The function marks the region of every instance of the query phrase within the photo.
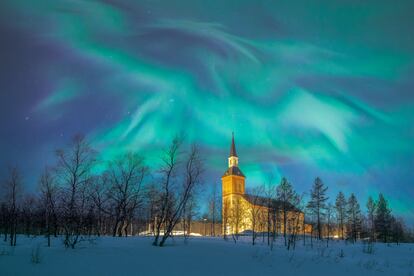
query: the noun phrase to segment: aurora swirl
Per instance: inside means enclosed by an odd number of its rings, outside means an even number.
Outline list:
[[[167,144],[176,133],[186,133],[187,142],[196,142],[202,147],[207,165],[206,186],[219,182],[226,165],[232,130],[235,134],[241,168],[247,177],[247,188],[264,183],[269,175],[288,177],[299,191],[308,191],[315,176],[320,176],[329,187],[331,198],[340,190],[346,193],[356,192],[363,206],[368,195],[387,194],[393,211],[414,222],[414,145],[414,34],[414,6],[412,1],[237,1],[79,1],[47,0],[39,1],[11,0],[0,3],[1,120],[0,163],[2,170],[9,163],[19,164],[26,175],[27,185],[33,188],[42,166],[53,162],[53,149],[64,144],[76,133],[86,133],[105,161],[127,151],[137,151],[146,156],[149,164],[156,166],[159,149]]]

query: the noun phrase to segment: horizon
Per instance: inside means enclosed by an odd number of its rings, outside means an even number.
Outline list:
[[[17,165],[21,170],[28,191],[36,190],[38,178],[44,166],[55,164],[54,150],[66,145],[75,134],[83,133],[100,153],[101,160],[109,160],[128,151],[141,153],[153,169],[162,148],[167,146],[175,134],[185,133],[187,143],[196,142],[202,150],[206,163],[205,186],[210,187],[215,183],[221,187],[220,178],[225,170],[233,130],[241,169],[246,176],[246,188],[252,188],[267,182],[270,174],[278,185],[281,177],[286,177],[299,193],[309,191],[316,177],[320,177],[329,188],[328,193],[332,202],[340,190],[348,195],[355,193],[364,211],[368,196],[385,195],[394,214],[403,217],[409,226],[414,226],[414,170],[414,93],[414,40],[412,34],[414,4],[408,1],[398,5],[384,1],[345,4],[340,1],[321,1],[317,4],[292,1],[275,5],[268,1],[209,2],[197,1],[122,1],[88,2],[44,1],[40,4],[20,0],[2,2],[0,11],[1,55],[0,99],[1,141],[0,174],[3,180],[8,165]]]

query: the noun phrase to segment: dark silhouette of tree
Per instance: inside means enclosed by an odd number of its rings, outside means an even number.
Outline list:
[[[273,238],[274,234],[273,230],[275,230],[275,225],[273,222],[274,212],[275,200],[276,191],[273,186],[272,184],[273,180],[273,177],[271,173],[268,177],[267,183],[264,184],[264,189],[263,187],[265,199],[264,202],[267,209],[266,216],[266,221],[265,223],[267,235],[267,245],[272,247],[270,248],[273,249],[273,245],[270,244],[274,242]]]
[[[132,220],[135,211],[141,201],[141,192],[144,179],[148,172],[147,166],[145,166],[143,158],[137,154],[130,153],[120,157],[109,165],[108,175],[110,186],[108,190],[108,196],[112,206],[113,206],[114,218],[115,219],[112,234],[120,236],[124,235],[127,236],[127,232]]]
[[[310,201],[309,201],[307,206],[311,214],[313,214],[316,218],[316,226],[318,233],[318,239],[322,239],[322,220],[325,214],[326,206],[326,202],[329,198],[326,195],[326,194],[328,187],[327,188],[319,177],[317,177],[314,182],[314,184],[310,192],[310,197],[311,195]]]
[[[168,238],[172,235],[175,226],[181,220],[189,199],[194,195],[195,189],[201,182],[201,177],[203,170],[203,164],[198,147],[194,143],[191,147],[188,153],[184,157],[180,152],[183,138],[178,136],[173,139],[169,148],[164,153],[162,157],[163,164],[160,171],[161,186],[159,192],[161,197],[159,211],[157,218],[156,232],[154,238],[153,245],[163,246]],[[161,241],[159,241],[162,226],[164,227]]]
[[[161,232],[161,227],[165,226],[168,214],[170,214],[173,197],[172,190],[174,183],[176,172],[178,168],[179,162],[179,150],[181,146],[182,142],[182,138],[177,136],[173,140],[170,146],[165,150],[162,157],[162,166],[160,170],[161,180],[161,185],[159,193],[160,197],[158,211],[155,221],[155,235],[153,243],[154,246],[159,246],[158,242]]]
[[[370,240],[373,241],[375,240],[375,220],[376,204],[372,198],[373,197],[369,196],[366,206],[367,210],[368,228]]]
[[[64,242],[66,247],[74,248],[78,241],[83,229],[87,210],[86,207],[88,203],[88,187],[91,183],[91,171],[92,167],[95,163],[95,152],[82,135],[76,135],[71,144],[65,149],[56,150],[56,154],[58,161],[57,170],[57,179],[61,188],[60,206],[61,212],[62,225],[65,233]]]
[[[113,212],[113,207],[115,207],[110,205],[109,191],[110,187],[109,174],[106,172],[101,175],[94,177],[92,184],[90,188],[90,196],[93,203],[93,207],[95,212],[95,223],[94,227],[97,235],[105,234],[105,227],[106,223],[105,222]]]
[[[46,229],[46,235],[48,243],[49,248],[51,244],[52,227],[57,228],[57,221],[56,206],[57,194],[58,190],[55,182],[49,168],[46,168],[41,176],[39,181],[40,193],[40,201],[42,206],[44,210],[45,223]],[[55,234],[58,229],[55,229]]]
[[[149,232],[155,235],[156,231],[157,223],[157,219],[160,212],[161,200],[162,200],[158,189],[155,183],[151,183],[147,188],[145,192],[145,200],[147,219],[147,228]]]
[[[211,194],[208,200],[209,216],[211,223],[211,227],[210,234],[213,236],[217,235],[216,234],[215,227],[219,217],[219,210],[220,200],[217,185],[217,183],[215,183],[212,190]]]
[[[391,222],[391,233],[393,241],[399,245],[400,242],[404,239],[405,233],[405,229],[404,222],[402,218],[397,218],[393,216],[392,215]]]
[[[222,231],[223,239],[226,240],[227,240],[227,235],[231,228],[231,206],[230,202],[231,203],[229,198],[224,198],[222,204]]]
[[[331,234],[332,222],[333,215],[334,209],[334,205],[333,207],[332,203],[328,203],[326,211],[326,219],[327,237],[327,247],[329,246],[329,242]]]
[[[181,187],[178,190],[170,203],[167,214],[165,224],[166,225],[165,229],[164,234],[159,244],[161,247],[165,244],[166,240],[170,237],[174,228],[178,222],[182,217],[183,211],[188,201],[193,194],[196,186],[201,183],[201,177],[203,169],[203,163],[200,157],[200,153],[198,148],[196,145],[192,145],[189,153],[184,163],[184,167]]]
[[[197,214],[196,210],[197,204],[196,206],[197,203],[196,199],[194,195],[191,195],[183,208],[182,216],[183,234],[186,242],[191,233],[191,222],[192,224],[193,219]],[[204,235],[207,235],[206,224],[208,219],[208,215],[207,214],[203,216],[204,228],[204,232],[203,230]]]
[[[360,206],[353,192],[348,200],[347,206],[348,230],[348,236],[353,240],[351,241],[356,242],[358,238],[358,234],[360,233],[361,229],[361,213]]]
[[[8,234],[9,229],[8,228],[9,219],[8,212],[7,203],[6,205],[5,199],[1,199],[2,201],[0,204],[0,225],[2,229],[4,236],[4,242],[8,241],[7,240]]]
[[[21,198],[22,194],[22,179],[19,171],[17,167],[14,167],[9,170],[9,175],[8,179],[4,183],[4,192],[6,203],[5,208],[7,213],[6,222],[6,227],[9,231],[10,246],[16,246],[17,234],[18,219],[19,213],[19,202]],[[5,237],[5,242],[7,239],[7,234]]]
[[[283,231],[285,246],[287,246],[287,228],[288,216],[288,212],[295,203],[297,200],[298,196],[296,192],[294,190],[292,186],[285,177],[283,177],[280,184],[278,185],[277,190],[277,198],[281,203],[281,205],[280,205],[283,218]]]
[[[93,235],[108,235],[125,236],[148,229],[150,233],[154,233],[154,245],[163,246],[168,238],[174,234],[178,223],[182,223],[186,240],[191,230],[192,222],[198,215],[199,198],[196,190],[202,182],[203,163],[198,148],[194,145],[183,150],[181,137],[174,139],[170,146],[164,153],[160,170],[151,175],[142,157],[134,153],[127,154],[104,164],[106,169],[101,174],[92,174],[97,163],[96,153],[82,136],[76,136],[65,149],[56,151],[57,165],[52,169],[46,168],[39,179],[38,191],[32,194],[23,194],[22,178],[18,168],[10,168],[8,177],[1,183],[0,200],[0,229],[4,235],[4,241],[15,247],[18,235],[46,235],[47,245],[51,247],[52,237],[61,235],[65,246],[73,248],[80,240],[89,239]],[[372,252],[372,242],[376,240],[384,242],[413,242],[414,232],[405,225],[403,219],[392,215],[386,199],[381,193],[376,202],[369,196],[367,203],[367,218],[363,217],[356,196],[352,193],[347,201],[342,191],[337,195],[334,206],[328,205],[327,188],[320,178],[316,178],[311,191],[311,195],[306,209],[302,194],[299,198],[289,182],[284,177],[276,190],[270,178],[268,187],[262,189],[258,188],[250,195],[254,208],[249,208],[241,196],[229,198],[220,204],[219,190],[214,189],[208,199],[208,212],[204,217],[204,233],[208,233],[211,222],[210,234],[215,235],[215,224],[222,217],[223,235],[225,240],[230,233],[236,243],[241,231],[246,229],[247,219],[251,220],[253,227],[253,245],[257,242],[258,232],[262,232],[263,243],[265,243],[265,232],[267,228],[267,244],[272,248],[278,231],[282,229],[287,241],[287,249],[295,249],[297,234],[303,229],[304,246],[306,234],[301,224],[304,218],[303,214],[291,210],[306,210],[308,217],[313,224],[311,238],[311,246],[313,246],[313,233],[318,233],[319,240],[326,235],[328,246],[335,212],[341,237],[346,236],[353,241],[369,237],[368,252]],[[152,176],[150,185],[146,185],[146,175]],[[342,233],[346,227],[347,233]]]
[[[276,239],[277,227],[277,216],[279,212],[279,205],[276,200],[277,192],[273,185],[273,175],[269,175],[266,187],[264,191],[266,198],[265,202],[267,209],[266,215],[267,237],[267,245],[271,247],[271,250],[273,250],[273,245]]]
[[[241,198],[240,197],[236,197],[228,200],[229,208],[228,213],[229,211],[229,218],[227,219],[231,229],[231,232],[233,240],[236,243],[239,238],[240,232],[241,229],[245,227],[245,222],[244,218],[248,215],[248,210],[246,210],[246,206],[243,203]]]
[[[336,198],[335,204],[335,208],[338,221],[338,225],[341,235],[341,239],[344,239],[344,227],[346,216],[346,205],[347,203],[344,194],[341,192],[339,192]]]
[[[20,231],[25,233],[28,237],[33,234],[35,233],[34,228],[36,220],[39,220],[38,215],[39,211],[38,204],[38,200],[34,194],[29,193],[24,195],[20,204],[19,217],[20,221],[19,225],[20,225],[19,229]]]
[[[250,194],[251,198],[251,206],[249,209],[248,215],[249,215],[252,227],[252,245],[255,245],[256,239],[258,235],[257,231],[260,223],[262,212],[263,214],[263,208],[261,205],[261,203],[263,191],[262,187],[257,187],[253,189],[252,190]]]
[[[385,243],[388,241],[388,237],[390,233],[391,223],[391,211],[388,206],[388,203],[384,197],[382,193],[380,193],[378,199],[376,207],[375,218],[375,228],[377,235],[378,239],[384,242]]]
[[[289,222],[289,235],[287,247],[287,250],[290,250],[291,248],[295,249],[296,247],[297,236],[298,236],[301,227],[300,224],[304,221],[304,217],[301,212],[292,212],[290,213]],[[292,203],[292,208],[295,210],[303,210],[304,208],[303,197],[304,199],[304,193],[300,196],[296,194],[296,195],[291,203]]]

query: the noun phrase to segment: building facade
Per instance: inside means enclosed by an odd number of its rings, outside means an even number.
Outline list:
[[[245,182],[246,178],[238,166],[238,157],[236,150],[234,139],[234,135],[232,135],[232,139],[230,151],[230,155],[228,158],[228,168],[222,177],[222,231],[224,235],[245,233],[252,232],[264,232],[281,233],[284,228],[284,221],[286,221],[286,229],[288,233],[303,233],[304,227],[304,214],[292,205],[278,201],[274,199],[261,196],[259,192],[254,194],[247,194],[245,188]],[[283,218],[286,213],[286,220]]]

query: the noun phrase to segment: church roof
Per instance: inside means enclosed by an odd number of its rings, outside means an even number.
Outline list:
[[[232,134],[232,142],[230,152],[230,158],[231,156],[238,157],[236,151],[234,139],[234,131]]]
[[[244,198],[251,204],[259,206],[275,208],[277,210],[281,210],[283,206],[283,201],[278,200],[274,199],[270,199],[265,197],[257,196],[247,194],[243,194]],[[289,203],[287,203],[287,207],[286,205],[288,211],[301,211],[293,205]]]
[[[237,166],[231,166],[233,167],[229,167],[224,174],[223,177],[225,176],[234,175],[238,176],[245,177],[243,173],[241,171]]]

